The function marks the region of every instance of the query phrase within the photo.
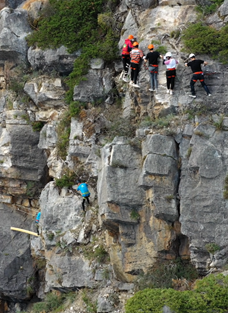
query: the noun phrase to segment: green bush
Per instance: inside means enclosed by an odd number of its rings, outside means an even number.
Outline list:
[[[72,303],[75,298],[76,294],[72,292],[67,293],[59,295],[59,296],[56,294],[51,292],[47,294],[44,301],[35,303],[33,306],[33,309],[34,313],[47,312],[52,312],[56,310],[61,311],[59,310],[63,310],[64,306],[64,304],[66,304],[68,300]]]
[[[141,274],[141,275],[136,284],[137,285],[137,289],[142,290],[146,288],[171,288],[173,284],[172,283],[172,279],[182,279],[184,278],[191,281],[197,278],[198,274],[196,270],[192,264],[187,261],[183,261],[179,258],[173,261],[159,262],[154,265],[146,274]]]
[[[217,30],[209,26],[204,25],[200,22],[195,24],[190,24],[188,28],[183,31],[182,38],[184,44],[186,49],[197,54],[208,54],[212,57],[219,60],[223,63],[228,63],[228,24],[220,30]]]
[[[116,28],[116,24],[111,14],[112,4],[108,5],[104,0],[64,0],[60,1],[56,0],[50,0],[49,5],[42,11],[35,27],[37,29],[27,36],[29,46],[36,45],[42,49],[51,48],[57,48],[63,45],[67,47],[70,53],[80,50],[81,54],[75,61],[74,68],[66,81],[69,88],[66,99],[69,104],[72,101],[73,87],[81,81],[88,70],[91,58],[101,57],[106,61],[111,61],[118,57],[118,32]]]
[[[40,132],[43,127],[45,124],[44,122],[40,121],[35,121],[31,123],[33,131],[36,132]]]
[[[99,263],[105,263],[105,261],[107,261],[109,257],[109,255],[107,251],[105,250],[103,246],[99,246],[95,249],[94,254],[94,256]]]
[[[166,305],[172,309],[176,313],[223,313],[227,312],[228,302],[228,276],[224,276],[221,274],[216,276],[210,275],[197,282],[194,290],[180,292],[172,289],[147,289],[138,292],[131,298],[127,302],[125,308],[127,313],[137,313],[141,312],[148,313],[161,313],[163,312],[162,308]]]
[[[48,8],[41,12],[41,15],[37,25],[37,30],[30,34],[27,38],[29,45],[37,44],[41,48],[57,48],[62,45],[66,46],[70,52],[76,51],[86,45],[86,43],[93,41],[93,30],[97,28],[97,15],[101,12],[103,0],[64,0],[60,1],[56,0],[50,0],[50,5]]]
[[[207,15],[215,12],[218,7],[225,1],[223,0],[211,0],[212,3],[209,5],[201,5],[197,7],[196,8],[197,11],[204,15]]]
[[[61,187],[59,188],[67,187],[69,188],[73,186],[76,182],[75,182],[77,177],[75,173],[71,173],[63,175],[60,179],[56,179],[56,186]]]
[[[221,249],[220,246],[215,243],[209,243],[205,245],[206,250],[210,253],[213,254],[214,254]]]

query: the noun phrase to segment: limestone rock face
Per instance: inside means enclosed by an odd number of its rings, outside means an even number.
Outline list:
[[[27,234],[11,231],[9,227],[21,227],[22,224],[25,229],[30,229],[32,221],[30,217],[25,221],[23,214],[21,212],[17,212],[11,209],[6,205],[0,203],[0,210],[1,216],[0,223],[1,235],[0,233],[1,242],[0,257],[1,261],[0,282],[0,293],[1,299],[5,299],[9,301],[22,301],[30,298],[26,291],[29,285],[28,281],[30,281],[30,287],[34,288],[31,278],[34,275],[33,260],[31,256],[30,245],[30,240]]]
[[[69,192],[64,188],[59,195],[59,191],[54,182],[50,182],[43,190],[40,199],[41,216],[40,227],[45,243],[45,257],[47,262],[46,269],[46,286],[45,288],[46,292],[53,288],[59,288],[92,287],[94,283],[93,278],[93,272],[89,262],[79,253],[73,253],[73,248],[77,241],[82,242],[82,239],[86,239],[91,230],[89,228],[91,218],[91,214],[88,212],[83,223],[81,200],[82,198]]]
[[[227,216],[226,215],[226,201],[223,197],[224,182],[226,176],[227,156],[227,152],[225,148],[228,138],[225,132],[217,132],[214,126],[205,125],[199,125],[196,129],[191,138],[182,140],[181,145],[181,155],[183,162],[181,173],[180,190],[180,220],[182,227],[182,233],[186,235],[190,240],[190,245],[191,257],[199,270],[205,271],[210,260],[206,245],[212,243],[217,244],[221,250],[220,256],[223,263],[227,253],[222,253],[223,249],[227,246],[226,223]],[[219,252],[217,255],[217,262],[213,262],[214,265],[219,263]],[[189,159],[188,156],[188,151],[191,151]]]
[[[27,57],[27,44],[25,38],[31,30],[31,29],[28,23],[28,16],[26,11],[17,9],[17,10],[12,11],[8,8],[5,8],[0,11],[0,60],[6,60],[11,61],[16,63],[21,61],[25,62]]]
[[[111,90],[113,86],[113,84],[112,77],[113,73],[112,69],[106,68],[104,70],[94,69],[89,70],[88,74],[86,76],[86,81],[83,81],[78,85],[74,87],[74,93],[73,97],[74,101],[90,102],[94,102],[100,99],[101,100],[102,99],[106,100],[108,98],[108,94]],[[94,63],[92,63],[92,67],[94,68]]]
[[[53,50],[55,49],[50,49],[42,50],[38,48],[34,48],[30,47],[28,50],[28,60],[34,70],[43,70],[47,72],[50,72],[54,70],[59,73],[64,74],[68,74],[73,70],[73,66],[75,59],[80,55],[80,51],[72,54],[68,53],[66,47],[62,46],[60,48]]]
[[[7,126],[2,133],[0,140],[2,143],[1,156],[3,161],[1,164],[1,173],[0,171],[2,177],[14,178],[28,180],[39,181],[43,177],[46,164],[46,158],[43,152],[38,147],[39,138],[39,134],[33,131],[30,125],[7,125]]]
[[[27,93],[37,106],[41,107],[46,109],[61,106],[63,106],[63,102],[65,91],[62,85],[62,82],[60,78],[51,79],[47,77],[38,77],[40,78],[36,78],[31,81],[26,83],[24,87],[24,91]]]
[[[148,136],[143,143],[143,153],[141,154],[139,147],[131,145],[125,138],[118,137],[110,144],[105,146],[102,150],[102,168],[98,178],[98,197],[101,220],[103,224],[109,231],[109,243],[112,248],[111,253],[111,259],[115,272],[118,277],[127,281],[134,279],[132,274],[140,270],[145,270],[151,266],[160,252],[166,250],[166,252],[175,255],[174,251],[169,250],[169,242],[175,240],[175,234],[171,232],[168,225],[178,219],[178,214],[175,197],[178,179],[177,162],[176,158],[177,154],[174,140],[158,135],[153,136]],[[162,232],[162,237],[152,235],[156,233],[161,234]],[[121,246],[117,246],[117,242],[121,242]],[[171,199],[166,199],[171,193]],[[138,258],[139,253],[140,254],[140,262]]]

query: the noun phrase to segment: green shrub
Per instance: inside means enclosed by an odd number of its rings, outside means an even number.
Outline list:
[[[97,311],[97,302],[94,303],[91,299],[91,296],[88,291],[85,290],[83,293],[83,295],[82,299],[86,305],[87,311],[88,312],[92,313],[96,313]]]
[[[201,22],[194,24],[190,24],[188,28],[183,31],[182,38],[185,47],[188,51],[192,51],[196,54],[208,54],[212,57],[219,60],[223,63],[228,63],[228,25],[224,26],[221,30],[217,30],[209,26],[205,25]]]
[[[159,262],[154,265],[146,274],[141,274],[136,284],[138,290],[142,290],[146,288],[171,288],[173,284],[172,283],[172,279],[180,279],[184,278],[191,281],[198,277],[198,273],[194,267],[191,263],[187,261],[183,261],[179,258],[173,261]]]
[[[51,292],[47,294],[44,301],[35,303],[33,306],[33,309],[34,313],[47,312],[56,312],[63,311],[65,307],[71,303],[75,300],[76,294],[75,292],[69,292],[59,295],[55,295],[57,294]]]
[[[130,212],[130,216],[133,220],[137,220],[136,221],[140,219],[140,216],[136,209],[132,209],[131,214]]]
[[[225,1],[223,0],[211,0],[212,3],[209,5],[201,5],[196,7],[196,10],[201,13],[201,14],[206,15],[214,13],[219,6]]]
[[[213,126],[214,125],[216,129],[216,130],[221,131],[224,129],[223,120],[224,122],[224,116],[222,115],[219,119],[219,121],[218,122],[214,122]]]
[[[66,99],[69,104],[72,101],[73,87],[81,81],[87,72],[91,58],[101,57],[106,61],[110,61],[118,57],[118,34],[117,25],[114,20],[110,11],[112,4],[108,5],[104,0],[64,0],[60,1],[56,0],[50,0],[49,4],[42,12],[35,26],[36,30],[26,37],[29,45],[36,45],[42,49],[51,48],[57,48],[63,45],[67,47],[70,53],[80,50],[81,54],[76,60],[73,70],[66,82],[69,88]]]
[[[37,187],[36,182],[32,181],[27,181],[26,191],[26,195],[31,198],[34,197],[37,191]]]
[[[109,256],[108,252],[105,250],[103,246],[98,246],[96,249],[95,247],[94,256],[99,263],[103,263],[108,260]]]
[[[205,245],[206,250],[210,253],[213,254],[214,254],[221,249],[220,246],[215,243],[209,243]]]
[[[180,292],[172,289],[147,289],[138,292],[131,298],[127,302],[125,308],[127,313],[152,312],[157,313],[161,313],[163,312],[162,308],[166,305],[172,309],[175,313],[209,313],[218,312],[223,313],[227,312],[228,302],[228,276],[224,276],[222,274],[215,276],[211,275],[202,279],[202,280],[197,281],[196,286],[194,290]]]
[[[37,26],[37,30],[30,34],[27,38],[29,45],[37,44],[41,48],[57,48],[62,45],[66,46],[70,52],[76,51],[83,47],[87,43],[92,41],[93,30],[97,28],[97,14],[101,12],[102,8],[102,0],[86,0],[82,1],[78,0],[64,0],[60,1],[56,0],[50,0],[50,5],[47,13],[47,8],[42,11]]]
[[[156,50],[158,52],[162,55],[165,55],[167,52],[167,48],[164,46],[158,46]]]
[[[75,186],[77,176],[76,175],[75,173],[67,173],[69,174],[65,174],[60,178],[55,180],[56,184],[56,186],[61,187],[59,188],[67,187],[69,188],[73,186],[74,184]]]
[[[43,127],[45,124],[44,122],[40,121],[35,121],[31,123],[33,131],[36,132],[40,132]]]

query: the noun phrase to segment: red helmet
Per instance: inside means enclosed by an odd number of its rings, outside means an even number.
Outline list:
[[[138,46],[139,44],[139,43],[135,41],[133,44],[133,46]]]
[[[153,44],[149,44],[148,47],[149,50],[154,49],[154,45]]]
[[[129,35],[128,38],[129,39],[131,40],[135,38],[134,37],[133,35]]]

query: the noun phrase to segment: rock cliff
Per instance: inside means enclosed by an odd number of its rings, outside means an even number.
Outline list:
[[[140,43],[140,47],[146,54],[148,44],[152,41],[164,46],[179,60],[175,89],[172,96],[166,93],[165,65],[159,64],[159,88],[157,93],[149,92],[149,76],[147,67],[141,67],[139,82],[141,89],[136,89],[121,80],[122,65],[120,59],[108,65],[101,59],[93,59],[85,81],[74,87],[73,100],[87,103],[87,109],[82,109],[79,118],[70,118],[66,157],[60,157],[58,144],[61,134],[59,126],[68,108],[65,99],[66,87],[63,78],[72,71],[75,59],[80,55],[80,51],[70,54],[64,46],[54,50],[50,49],[42,51],[36,47],[28,47],[26,37],[32,30],[28,21],[45,5],[45,1],[2,1],[0,15],[0,212],[1,259],[0,272],[0,298],[10,303],[25,302],[35,295],[42,300],[50,290],[67,291],[88,288],[96,290],[98,312],[124,312],[123,306],[126,299],[132,294],[135,282],[140,274],[145,273],[158,262],[180,258],[191,262],[201,275],[222,267],[228,262],[227,201],[226,197],[228,153],[226,146],[228,140],[227,67],[205,55],[198,56],[209,63],[205,70],[205,80],[212,93],[212,97],[207,97],[203,88],[196,83],[197,99],[189,98],[191,71],[183,65],[189,54],[184,52],[181,40],[170,35],[171,31],[182,31],[186,25],[197,21],[196,4],[206,4],[206,1],[145,0],[121,0],[115,11],[116,21],[123,23],[119,44],[120,50],[126,37],[133,33]],[[218,10],[207,18],[207,24],[220,29],[228,20],[228,1],[225,0]],[[88,181],[91,204],[87,206],[85,215],[82,210],[82,198],[76,190],[76,177]],[[35,231],[34,217],[41,210],[40,237],[34,237],[10,231],[12,226]],[[55,180],[74,174],[74,183],[69,187],[58,187]],[[75,313],[83,310],[73,307]],[[208,249],[209,245],[217,249]]]

